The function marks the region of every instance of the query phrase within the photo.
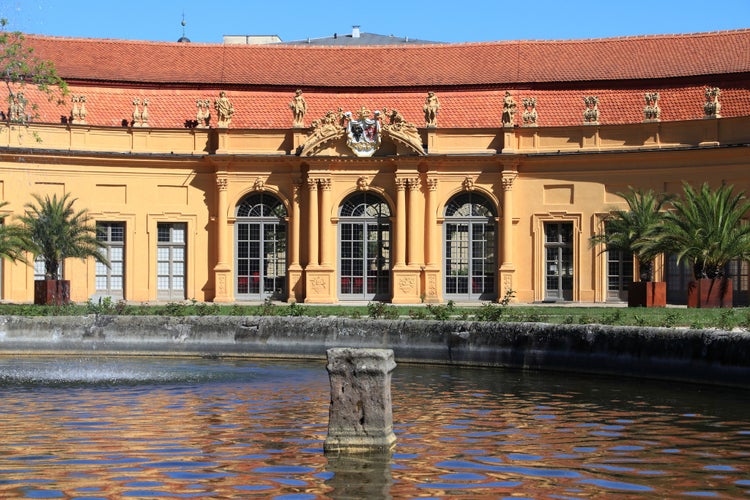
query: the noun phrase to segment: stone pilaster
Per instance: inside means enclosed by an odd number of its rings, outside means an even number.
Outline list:
[[[425,252],[427,260],[424,270],[423,298],[426,303],[437,303],[442,301],[442,288],[440,285],[440,264],[439,251],[441,247],[441,237],[437,222],[436,211],[438,178],[431,178],[427,177],[426,184],[425,233]]]
[[[229,231],[227,215],[228,209],[228,178],[226,173],[217,173],[216,181],[218,194],[217,199],[216,232],[217,251],[218,261],[214,268],[215,290],[214,302],[230,302],[234,300],[234,290],[232,278],[232,269],[229,260],[229,250],[228,246],[229,238]]]
[[[300,179],[292,179],[292,186],[291,214],[290,221],[291,228],[290,241],[288,245],[289,251],[288,285],[289,295],[289,301],[299,302],[304,297],[304,288],[302,278],[303,272],[300,262],[300,253],[301,241],[300,237],[301,217],[301,202],[300,200],[303,184]]]
[[[498,233],[502,236],[498,242],[498,246],[502,260],[499,270],[498,295],[498,300],[503,300],[507,294],[514,289],[514,281],[515,267],[513,261],[513,186],[518,176],[517,165],[506,165],[506,169],[501,172],[501,179],[503,191],[503,196],[502,205],[503,209],[502,218],[502,230]]]

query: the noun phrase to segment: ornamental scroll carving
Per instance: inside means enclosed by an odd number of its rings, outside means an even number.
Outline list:
[[[421,137],[416,126],[406,121],[398,110],[385,108],[381,111],[375,111],[372,115],[364,106],[355,112],[344,112],[341,107],[336,111],[328,111],[322,118],[313,120],[311,124],[311,131],[299,152],[299,156],[314,156],[333,143],[346,139],[346,144],[357,157],[371,157],[379,148],[383,139],[388,139],[395,143],[403,146],[417,155],[425,155]]]

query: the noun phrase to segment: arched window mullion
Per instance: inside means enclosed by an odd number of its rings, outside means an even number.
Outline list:
[[[287,213],[284,204],[275,196],[269,193],[260,192],[247,195],[238,204],[236,209],[235,236],[235,292],[239,298],[255,300],[270,298],[283,299],[286,294],[287,245],[286,222]]]
[[[445,212],[443,249],[444,275],[444,293],[446,297],[462,300],[481,300],[494,299],[496,295],[496,241],[495,208],[489,200],[480,194],[470,192],[456,195],[446,204]]]
[[[339,211],[339,279],[338,284],[340,296],[345,299],[362,300],[386,300],[390,295],[390,209],[386,202],[377,195],[371,193],[364,192],[351,195],[342,202]]]

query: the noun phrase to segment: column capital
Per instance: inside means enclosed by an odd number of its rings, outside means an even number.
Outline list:
[[[228,188],[228,178],[225,176],[217,176],[216,180],[219,191],[226,191]]]
[[[306,181],[307,187],[309,191],[317,191],[318,187],[318,179],[314,178],[307,178]]]
[[[415,191],[420,189],[421,185],[420,180],[417,176],[413,178],[409,178],[405,179],[407,186],[410,191]]]
[[[518,178],[518,173],[514,171],[506,171],[504,170],[501,174],[501,178],[503,189],[504,191],[508,191],[512,190],[513,185],[514,181]]]
[[[428,186],[429,191],[433,191],[433,192],[437,190],[438,180],[437,178],[427,178],[426,182],[427,188]]]
[[[319,185],[321,190],[326,191],[330,191],[331,189],[332,184],[332,180],[329,176],[324,178],[320,178],[318,179]]]
[[[406,187],[407,187],[408,181],[406,178],[397,177],[395,180],[396,187],[398,191],[405,191]]]

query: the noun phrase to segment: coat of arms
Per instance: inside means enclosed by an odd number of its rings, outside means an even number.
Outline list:
[[[381,134],[380,113],[376,110],[373,118],[369,118],[370,111],[362,107],[357,113],[357,119],[353,118],[352,113],[350,112],[345,113],[347,138],[347,144],[357,157],[370,157],[376,152],[380,145],[381,141]]]

